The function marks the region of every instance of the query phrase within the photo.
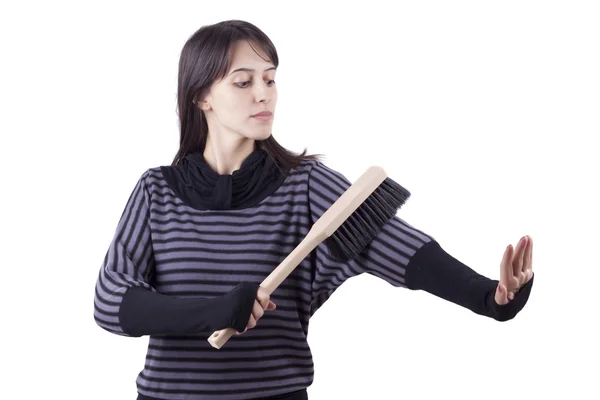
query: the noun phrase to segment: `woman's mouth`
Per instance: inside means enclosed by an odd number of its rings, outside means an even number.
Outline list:
[[[272,113],[267,111],[263,111],[265,112],[262,112],[252,115],[252,117],[258,120],[265,121],[270,120],[272,117]]]

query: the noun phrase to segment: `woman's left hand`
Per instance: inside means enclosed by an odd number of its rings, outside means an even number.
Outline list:
[[[531,279],[533,275],[532,264],[532,254],[533,242],[530,236],[525,235],[518,243],[514,251],[511,243],[505,250],[501,264],[501,277],[495,295],[495,300],[498,305],[502,305],[506,304],[513,299],[517,291]]]

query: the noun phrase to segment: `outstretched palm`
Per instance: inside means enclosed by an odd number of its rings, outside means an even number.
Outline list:
[[[532,262],[532,254],[533,242],[531,237],[526,235],[518,243],[514,250],[511,243],[505,250],[501,264],[501,271],[499,283],[495,295],[495,300],[497,304],[502,305],[506,304],[513,299],[517,291],[533,277]]]

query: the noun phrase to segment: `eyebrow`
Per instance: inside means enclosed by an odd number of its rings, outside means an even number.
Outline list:
[[[231,72],[230,72],[229,76],[230,75],[236,72],[243,71],[253,72],[255,71],[254,69],[246,68],[239,68],[235,70]],[[274,70],[277,68],[273,66],[273,67],[268,68],[264,70],[265,72],[270,70]]]

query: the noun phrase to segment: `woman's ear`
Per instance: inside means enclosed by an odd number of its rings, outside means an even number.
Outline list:
[[[206,99],[199,101],[196,104],[200,109],[204,111],[208,111],[211,110],[211,106],[208,100]]]
[[[202,91],[204,92],[196,96],[193,102],[196,106],[197,107],[204,111],[208,111],[211,110],[210,99],[210,94],[205,91]]]

